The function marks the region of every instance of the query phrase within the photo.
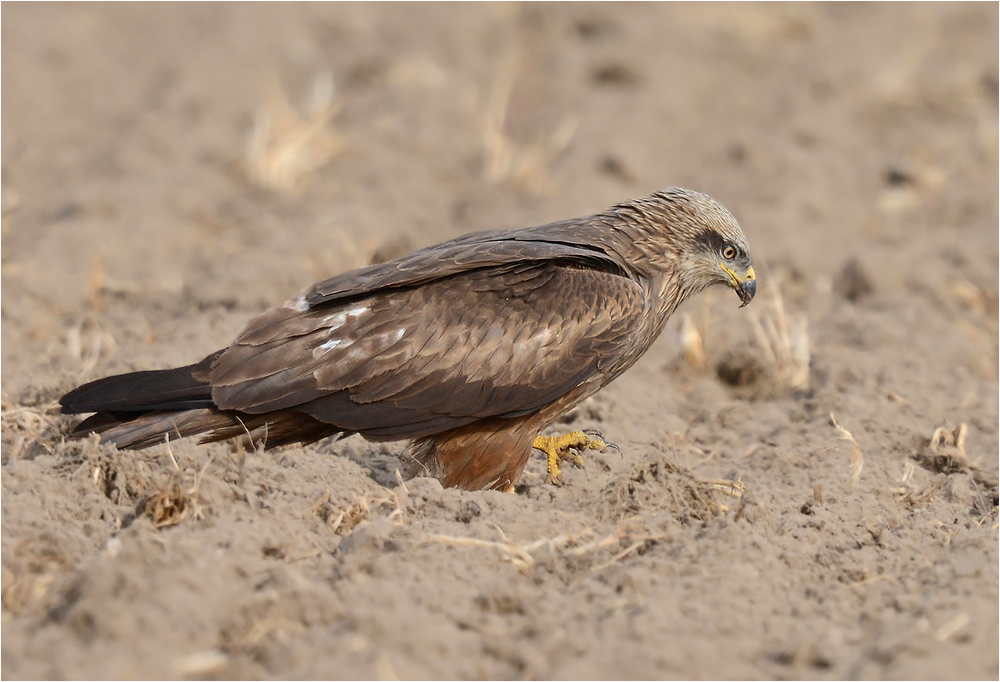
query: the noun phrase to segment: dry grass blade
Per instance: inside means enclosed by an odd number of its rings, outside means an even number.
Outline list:
[[[504,559],[512,563],[520,570],[526,570],[535,564],[535,559],[524,549],[515,545],[499,542],[482,540],[474,538],[442,535],[429,535],[424,538],[428,542],[456,546],[484,548],[491,548],[500,551]]]
[[[965,441],[967,433],[967,425],[963,423],[953,429],[938,427],[933,433],[929,441],[924,441],[916,456],[917,461],[924,467],[936,472],[950,474],[965,470],[972,466],[965,449]]]
[[[850,483],[853,488],[858,485],[863,468],[864,460],[863,454],[860,447],[852,434],[838,423],[834,414],[830,412],[830,419],[833,426],[838,431],[840,440],[844,440],[851,443],[852,449]]]
[[[74,359],[82,363],[77,375],[80,380],[92,371],[102,357],[112,357],[117,350],[117,344],[113,335],[107,332],[95,320],[87,318],[79,320],[67,329],[66,336],[66,346],[68,354]],[[109,290],[107,283],[102,280],[92,294],[94,302],[99,298],[100,292]]]
[[[990,490],[998,487],[998,479],[996,475],[980,468],[977,463],[971,460],[966,453],[965,442],[968,429],[966,424],[962,423],[952,429],[937,427],[929,440],[920,439],[918,450],[914,455],[916,462],[926,469],[938,473],[949,475],[967,471],[974,481],[977,494],[981,499],[983,490]],[[983,497],[977,505],[984,514],[989,513],[989,506]]]
[[[701,297],[701,314],[682,313],[679,329],[680,340],[685,360],[689,366],[696,370],[702,370],[706,364],[707,353],[705,340],[708,336],[708,331],[712,316],[713,297],[711,291],[705,291]]]
[[[690,314],[684,313],[681,318],[680,331],[681,343],[683,350],[685,360],[693,369],[700,370],[705,366],[705,352],[704,337],[693,320]]]
[[[950,621],[938,629],[934,634],[935,639],[940,642],[946,641],[954,636],[966,626],[971,620],[970,616],[963,611]]]
[[[967,309],[995,321],[997,317],[997,307],[998,303],[997,296],[989,291],[984,287],[976,284],[966,279],[959,279],[948,282],[946,287],[951,296]]]
[[[519,544],[508,539],[500,528],[495,527],[503,539],[499,542],[467,537],[440,535],[425,535],[426,542],[456,546],[494,549],[500,552],[502,560],[512,563],[522,572],[532,568],[537,562],[536,553],[544,550],[552,555],[579,557],[629,542],[628,546],[607,560],[590,568],[595,572],[607,567],[652,542],[662,539],[664,535],[648,532],[641,517],[630,517],[619,524],[614,532],[602,538],[583,542],[594,535],[593,530],[587,529],[576,535],[566,534],[540,539],[526,545]]]
[[[750,320],[754,330],[755,339],[764,354],[767,369],[781,388],[795,390],[806,390],[809,386],[809,374],[811,358],[807,319],[802,315],[787,315],[781,289],[780,278],[775,276],[773,286],[768,288],[771,293],[770,298],[760,309],[750,309]]]
[[[375,511],[384,508],[392,508],[387,518],[398,525],[403,522],[403,511],[401,501],[397,493],[385,489],[384,493],[376,496],[358,495],[346,507],[338,508],[331,504],[329,492],[313,506],[313,512],[324,519],[329,525],[332,531],[340,535],[346,535],[359,525],[369,520]]]
[[[896,480],[897,486],[891,487],[889,491],[899,496],[899,501],[914,506],[927,500],[942,486],[944,479],[940,478],[922,485],[918,485],[915,480],[915,475],[917,471],[915,464],[911,461],[907,461],[904,466],[903,475]]]
[[[43,537],[25,540],[12,545],[5,545],[2,584],[2,605],[5,610],[16,614],[36,604],[44,603],[50,593],[52,586],[63,572],[69,568],[70,561],[60,547],[51,538]]]
[[[738,499],[742,498],[747,487],[740,480],[714,479],[710,481],[713,488],[731,497]]]
[[[150,519],[154,526],[159,529],[176,525],[189,518],[203,519],[204,509],[201,488],[205,473],[214,459],[214,453],[210,454],[204,465],[199,469],[192,484],[187,488],[183,483],[184,473],[170,449],[169,438],[166,442],[167,452],[173,464],[173,470],[157,490],[144,498],[139,505],[139,511]]]
[[[58,427],[58,420],[55,414],[58,409],[58,404],[54,402],[40,407],[19,405],[11,403],[3,398],[0,402],[0,433],[5,444],[2,457],[4,462],[16,461],[22,453],[32,446],[39,446],[51,455],[55,452],[45,432]]]
[[[229,664],[229,657],[222,651],[213,649],[201,651],[186,655],[175,662],[174,669],[177,675],[183,678],[204,678],[210,676],[217,676]]]
[[[597,572],[619,561],[647,544],[649,540],[647,537],[634,542],[618,553],[606,561],[599,564],[591,568],[591,572]]]
[[[292,192],[299,188],[305,177],[324,166],[344,151],[347,145],[343,136],[331,129],[329,125],[341,108],[341,103],[335,100],[332,79],[328,77],[318,77],[315,82],[303,116],[292,105],[285,90],[276,79],[270,90],[268,106],[258,113],[247,147],[245,164],[248,175],[256,183],[266,188],[282,192]]]
[[[510,101],[519,70],[517,60],[508,58],[503,63],[489,93],[485,107],[479,116],[479,127],[485,154],[483,170],[486,179],[494,183],[505,183],[537,196],[548,194],[554,188],[546,170],[567,148],[575,134],[577,125],[576,121],[570,118],[564,119],[550,134],[541,137],[533,143],[527,144],[515,141],[508,129],[508,117]]]
[[[143,513],[150,519],[156,528],[162,528],[176,525],[196,513],[196,503],[192,496],[181,485],[178,481],[172,481],[163,488],[146,497],[142,504]]]

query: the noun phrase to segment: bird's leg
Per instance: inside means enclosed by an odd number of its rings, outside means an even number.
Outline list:
[[[577,466],[583,466],[583,460],[579,453],[583,450],[591,449],[603,452],[608,446],[617,447],[606,442],[598,431],[577,431],[559,436],[553,436],[537,435],[532,446],[547,455],[547,482],[558,485],[562,482],[562,475],[558,460],[566,460]]]

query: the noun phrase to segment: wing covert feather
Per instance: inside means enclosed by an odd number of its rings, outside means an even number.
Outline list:
[[[642,323],[645,299],[640,284],[624,276],[580,265],[543,262],[515,262],[508,265],[464,273],[412,288],[387,290],[304,311],[268,313],[254,321],[212,368],[213,398],[220,408],[260,413],[276,409],[296,408],[326,423],[373,437],[416,438],[490,417],[513,417],[535,412],[603,372],[615,375],[614,369]]]

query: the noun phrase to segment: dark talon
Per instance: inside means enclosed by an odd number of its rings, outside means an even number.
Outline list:
[[[620,447],[616,444],[605,439],[602,432],[596,429],[583,429],[581,432],[588,436],[597,438],[604,442],[606,446],[615,450],[623,457],[623,453]]]

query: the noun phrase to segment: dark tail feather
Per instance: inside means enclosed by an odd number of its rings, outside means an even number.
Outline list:
[[[175,369],[137,372],[104,378],[88,383],[69,392],[60,399],[63,414],[94,412],[124,412],[138,413],[156,410],[187,410],[213,407],[209,377],[212,363],[223,351],[219,351],[209,356],[199,363]]]
[[[213,442],[233,438],[242,438],[254,446],[259,443],[268,448],[295,443],[308,444],[342,432],[339,428],[316,420],[301,412],[281,411],[255,415],[230,411],[219,411],[212,407],[191,410],[171,411],[153,411],[145,413],[102,412],[87,418],[75,428],[71,436],[79,438],[94,432],[100,434],[102,442],[111,442],[121,449],[141,449],[162,443],[168,438],[172,440],[204,433],[201,443]]]
[[[299,442],[310,443],[342,431],[300,412],[282,411],[254,415],[216,409],[212,400],[209,376],[212,364],[222,350],[196,364],[176,369],[138,372],[109,377],[86,384],[68,393],[59,400],[64,414],[96,412],[73,429],[72,436],[79,438],[92,433],[100,433],[102,442],[110,442],[122,449],[139,449],[162,443],[166,438],[175,439],[205,433],[201,443],[240,437],[271,447]]]
[[[209,408],[175,411],[127,412],[100,412],[86,419],[75,428],[71,435],[78,438],[94,433],[100,434],[102,442],[109,442],[121,449],[140,449],[161,443],[168,438],[172,440],[238,424],[231,413],[222,413]]]

